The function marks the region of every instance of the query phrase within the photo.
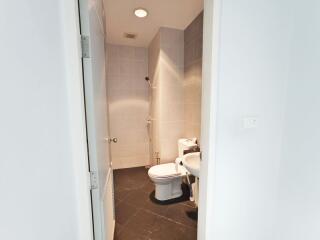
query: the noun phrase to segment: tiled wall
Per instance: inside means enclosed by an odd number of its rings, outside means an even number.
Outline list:
[[[110,124],[110,136],[118,138],[118,144],[111,143],[111,150],[113,165],[115,169],[122,168],[149,165],[149,140],[146,120],[149,114],[149,88],[145,78],[148,74],[148,54],[146,48],[142,48],[113,45],[107,44],[107,81],[108,101]]]
[[[178,155],[177,139],[185,137],[196,137],[200,140],[201,116],[201,90],[202,68],[202,38],[203,14],[201,13],[184,31],[167,28],[161,28],[150,44],[149,49],[124,46],[108,45],[108,57],[107,61],[108,67],[108,90],[110,125],[111,136],[118,137],[119,142],[111,146],[112,157],[114,168],[123,168],[155,164],[155,153],[159,151],[161,163],[172,162]],[[152,83],[151,89],[144,79],[148,74]],[[151,124],[147,127],[146,118],[151,119]],[[149,101],[151,104],[149,113]],[[148,143],[152,138],[152,144]]]
[[[165,28],[160,28],[160,36],[161,56],[160,60],[162,66],[160,70],[161,81],[159,85],[160,97],[160,120],[159,125],[160,137],[159,141],[161,148],[160,156],[162,163],[174,161],[178,154],[178,147],[177,143],[178,139],[184,137],[184,104],[183,87],[184,65],[184,32],[180,30]]]
[[[178,154],[177,140],[184,136],[184,101],[183,92],[184,58],[184,35],[183,31],[169,28],[161,28],[153,40],[149,47],[149,71],[153,86],[151,110],[152,124],[152,137],[153,153],[160,152],[161,163],[171,162],[174,161]],[[154,160],[151,164],[155,164]]]
[[[160,153],[159,136],[159,116],[160,114],[158,110],[160,105],[159,98],[159,91],[160,71],[160,32],[158,32],[152,41],[149,47],[148,52],[148,70],[149,76],[152,86],[150,90],[149,100],[151,104],[150,107],[150,135],[151,139],[150,146],[150,153],[151,165],[155,164],[156,152]]]
[[[185,137],[189,138],[194,137],[200,139],[201,123],[201,92],[202,70],[202,56],[203,22],[203,12],[184,30],[184,98],[184,115],[185,113],[184,122],[184,129]]]

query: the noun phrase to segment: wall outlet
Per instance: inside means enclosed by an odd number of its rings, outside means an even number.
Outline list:
[[[243,128],[248,129],[257,128],[258,124],[258,118],[256,117],[247,117],[243,118]]]

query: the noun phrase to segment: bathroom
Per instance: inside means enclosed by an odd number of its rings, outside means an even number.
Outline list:
[[[320,0],[249,0],[204,0],[204,7],[196,0],[56,0],[29,0],[25,1],[3,1],[0,10],[2,35],[0,48],[2,55],[1,61],[0,176],[0,240],[82,240],[143,239],[254,240],[320,240],[320,126],[320,13]],[[177,172],[183,167],[175,162],[183,150],[182,164],[190,173],[191,192],[185,172]],[[201,58],[201,32],[201,14],[203,8],[203,49]],[[201,166],[190,163],[200,162],[197,146],[201,149]],[[199,201],[197,205],[197,182],[200,186]],[[201,174],[197,180],[197,168]]]
[[[106,13],[107,44],[106,48],[108,117],[111,140],[110,148],[114,180],[115,220],[115,239],[197,239],[197,213],[199,178],[187,167],[182,155],[200,160],[201,98],[203,14],[203,2],[197,0],[184,7],[181,0],[174,6],[165,7],[163,3],[127,5],[107,0]],[[155,10],[162,5],[161,11]]]

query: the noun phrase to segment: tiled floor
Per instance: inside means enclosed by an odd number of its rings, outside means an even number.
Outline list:
[[[115,203],[116,219],[115,240],[167,240],[195,240],[197,233],[197,211],[192,202],[188,201],[188,188],[183,184],[184,196],[174,201],[169,201],[165,203],[159,203],[154,197],[154,186],[147,174],[147,170],[143,167],[138,168],[124,169],[114,171],[115,192]]]

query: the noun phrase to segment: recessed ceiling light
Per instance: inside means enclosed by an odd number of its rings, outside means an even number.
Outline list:
[[[134,14],[138,17],[141,18],[145,18],[148,14],[147,10],[142,8],[138,8],[134,10]]]

